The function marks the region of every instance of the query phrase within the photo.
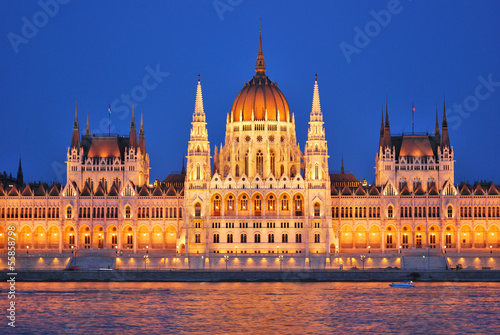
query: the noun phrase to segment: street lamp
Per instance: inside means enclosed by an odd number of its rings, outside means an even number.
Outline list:
[[[279,245],[277,245],[277,254],[279,254]]]
[[[146,246],[146,254],[148,254],[148,253],[149,249],[148,251],[149,246]]]
[[[446,253],[447,246],[445,244],[444,249],[444,253]]]
[[[115,257],[117,257],[117,246],[115,246]]]
[[[279,258],[280,266],[280,273],[282,270],[282,265],[284,258],[284,257],[285,256],[281,255],[277,258]]]
[[[362,268],[364,272],[364,265],[366,257],[365,255],[361,255],[360,258],[363,265],[363,267]]]
[[[371,246],[368,246],[368,253],[372,252],[371,251]]]
[[[229,260],[229,256],[225,255],[224,257],[223,255],[226,265],[226,271],[227,273],[227,268],[228,264],[227,264]]]
[[[490,253],[492,253],[492,245],[490,245]]]
[[[29,246],[26,246],[27,252],[25,253],[29,254]]]
[[[144,255],[143,257],[144,257],[145,270],[147,270],[147,265],[148,255]]]
[[[400,244],[399,249],[399,250],[400,255],[402,251],[402,247]]]
[[[235,249],[237,255],[237,250],[238,246],[236,244]]]

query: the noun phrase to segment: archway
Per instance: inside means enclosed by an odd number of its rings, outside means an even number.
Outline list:
[[[34,243],[33,248],[36,249],[45,249],[46,247],[46,241],[47,237],[46,233],[45,228],[39,225],[35,229],[33,239],[34,237]]]
[[[122,248],[125,249],[133,249],[134,247],[134,233],[133,229],[130,225],[126,225],[123,229],[122,234]]]
[[[471,227],[469,225],[465,225],[461,227],[459,235],[460,241],[460,247],[463,248],[472,248],[472,236],[473,236]]]
[[[339,237],[340,243],[341,248],[345,248],[348,249],[353,248],[353,231],[351,226],[349,225],[344,225],[341,229],[341,233]]]
[[[494,248],[499,248],[500,244],[500,236],[499,227],[496,225],[492,225],[488,230],[488,238],[487,247],[491,249]]]
[[[52,249],[57,249],[59,248],[59,244],[60,236],[59,237],[60,232],[58,227],[54,225],[53,225],[49,227],[47,239],[47,248]]]
[[[153,226],[152,235],[151,248],[158,249],[162,249],[163,247],[163,232],[162,228],[158,225]]]
[[[74,227],[70,225],[68,225],[64,228],[63,245],[64,249],[71,249],[75,247],[76,247],[76,231]]]
[[[139,228],[138,232],[137,241],[137,245],[139,249],[143,249],[145,250],[149,248],[150,246],[150,236],[148,227],[142,224]]]
[[[362,225],[358,225],[356,228],[354,236],[355,242],[355,248],[358,248],[363,249],[367,248],[367,243],[366,228],[363,226]]]
[[[418,225],[415,230],[414,238],[415,240],[415,248],[419,249],[424,248],[427,246],[426,238],[425,227],[422,225]]]
[[[96,225],[93,230],[93,244],[92,249],[104,249],[105,245],[104,244],[104,228],[100,225]]]
[[[404,225],[401,232],[401,248],[404,249],[408,249],[412,247],[413,243],[413,236],[410,225]]]
[[[79,233],[79,245],[81,249],[90,249],[91,247],[91,235],[90,228],[86,225],[84,225],[80,228]]]
[[[175,227],[173,225],[169,225],[166,230],[165,240],[166,244],[165,246],[168,252],[175,252],[176,250],[176,246],[177,236]]]
[[[116,226],[112,225],[111,225],[106,229],[107,233],[106,244],[112,248],[113,249],[117,249],[118,247],[118,230]]]
[[[368,245],[370,250],[373,249],[380,249],[381,247],[381,233],[380,229],[378,225],[372,225],[369,230],[368,239]]]
[[[31,249],[32,247],[33,240],[33,236],[31,228],[28,226],[24,226],[21,230],[19,234],[19,245],[21,249],[22,250],[27,249]]]
[[[477,248],[486,248],[486,231],[484,227],[485,226],[479,225],[475,227],[474,232],[474,247]]]
[[[445,228],[444,233],[444,247],[446,252],[446,249],[455,248],[456,248],[456,231],[454,226],[453,225],[449,225]]]

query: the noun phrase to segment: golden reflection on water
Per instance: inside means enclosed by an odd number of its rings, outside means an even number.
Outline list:
[[[21,333],[80,334],[144,334],[296,334],[367,333],[422,334],[471,332],[476,333],[500,333],[498,318],[500,314],[500,283],[417,283],[416,289],[399,289],[389,288],[388,283],[121,283],[17,283],[17,330]],[[5,322],[0,327],[0,333],[4,330]]]

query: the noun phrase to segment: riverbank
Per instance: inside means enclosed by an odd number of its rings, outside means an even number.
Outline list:
[[[180,270],[174,271],[143,271],[98,270],[94,271],[17,271],[14,279],[19,282],[135,282],[392,282],[408,280],[427,282],[500,282],[500,270],[420,271],[388,270],[384,271],[371,270],[367,271],[358,270],[342,271],[184,271]],[[10,278],[9,272],[2,270],[1,275],[4,281]]]

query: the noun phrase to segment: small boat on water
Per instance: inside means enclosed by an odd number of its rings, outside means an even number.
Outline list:
[[[405,288],[414,288],[415,286],[412,281],[404,281],[402,282],[396,283],[392,283],[391,282],[390,287]]]

